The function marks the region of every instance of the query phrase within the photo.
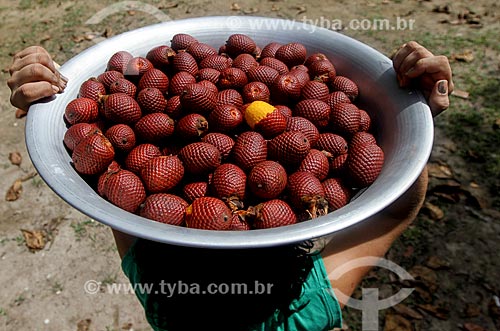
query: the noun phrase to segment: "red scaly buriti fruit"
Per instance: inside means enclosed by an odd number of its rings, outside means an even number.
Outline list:
[[[254,210],[255,216],[256,214],[253,224],[256,229],[264,229],[284,226],[293,224],[297,223],[297,218],[291,207],[284,201],[277,199],[267,201],[256,206]]]
[[[357,132],[360,126],[361,117],[358,107],[351,103],[339,103],[334,106],[331,110],[330,115],[330,121],[332,129],[336,132],[350,136]]]
[[[320,181],[312,173],[299,171],[294,173],[288,177],[288,183],[287,187],[291,202],[297,210],[307,212],[307,218],[311,219],[328,213],[328,203],[325,199],[325,191]]]
[[[270,67],[278,71],[279,74],[281,75],[289,72],[289,70],[286,64],[279,60],[273,57],[269,57],[267,58],[262,58],[259,63],[262,65]]]
[[[170,81],[169,88],[169,95],[173,96],[182,94],[182,93],[187,85],[196,83],[196,78],[191,74],[187,72],[183,71],[182,71],[175,74]]]
[[[158,156],[147,161],[141,169],[140,176],[143,181],[144,185],[148,192],[155,193],[166,192],[174,188],[182,179],[184,175],[184,168],[180,160],[177,156]]]
[[[336,104],[343,103],[351,103],[350,99],[349,98],[344,92],[340,91],[335,91],[331,93],[330,93],[328,97],[326,103],[330,106],[331,110]]]
[[[88,137],[96,133],[101,132],[95,125],[87,123],[78,123],[73,125],[66,131],[64,136],[63,141],[65,145],[68,149],[73,150],[79,142]]]
[[[249,188],[256,197],[264,199],[273,199],[278,197],[283,192],[286,187],[287,181],[287,175],[285,169],[278,163],[274,161],[263,161],[253,167],[249,174],[248,183]]]
[[[221,55],[228,55],[226,51],[226,47],[225,45],[221,45],[219,48],[218,54]]]
[[[257,100],[267,102],[269,102],[270,96],[270,92],[268,88],[264,83],[260,82],[250,82],[243,87],[242,92],[243,99],[245,103],[250,103]]]
[[[272,85],[271,89],[272,93],[272,97],[275,102],[282,103],[289,103],[300,98],[301,90],[301,84],[298,79],[294,74],[288,73],[287,74],[279,75],[275,80]]]
[[[308,73],[309,71],[309,69],[303,64],[299,64],[301,65],[298,65],[291,67],[290,71],[300,70],[305,72]]]
[[[142,144],[137,146],[130,151],[125,160],[125,168],[137,174],[139,174],[142,168],[147,161],[155,157],[161,156],[162,154],[158,147],[152,144]]]
[[[112,145],[106,137],[101,133],[96,133],[85,138],[78,143],[73,150],[72,159],[74,167],[79,174],[92,175],[102,173],[114,159],[115,153]]]
[[[148,51],[146,58],[152,63],[154,67],[163,71],[163,72],[167,72],[170,68],[171,63],[176,53],[171,47],[164,45],[159,46],[155,47]]]
[[[240,89],[248,83],[248,79],[246,74],[240,69],[231,67],[223,70],[221,70],[221,74],[219,80],[218,85],[220,89]]]
[[[259,66],[259,64],[252,55],[248,54],[239,54],[233,61],[232,66],[241,70],[246,73],[251,69],[255,67]]]
[[[250,224],[245,220],[237,213],[233,213],[232,218],[231,225],[228,230],[235,231],[246,231],[251,230]]]
[[[246,72],[248,76],[249,81],[257,81],[261,82],[265,84],[270,88],[273,86],[274,82],[278,77],[279,75],[278,71],[272,68],[265,66],[263,66],[259,65],[259,66],[252,68]]]
[[[275,137],[285,131],[286,125],[286,118],[280,111],[270,104],[263,101],[254,101],[245,107],[245,119],[250,128],[261,133],[264,137],[269,138]]]
[[[270,57],[275,57],[276,52],[282,45],[282,44],[275,42],[271,42],[264,47],[261,52],[261,58]]]
[[[327,103],[316,99],[305,99],[296,104],[293,112],[295,116],[303,117],[307,119],[319,128],[323,128],[327,127],[329,122],[331,110]]]
[[[120,51],[112,55],[107,64],[107,71],[117,71],[123,74],[126,70],[128,62],[133,58],[133,55],[126,51]]]
[[[365,187],[373,183],[381,172],[384,161],[384,154],[382,150],[378,145],[372,144],[366,144],[364,145],[356,145],[351,148],[347,160],[347,171],[350,178],[357,187]]]
[[[179,154],[179,156],[184,165],[186,172],[195,175],[200,175],[207,174],[211,172],[217,168],[221,163],[221,156],[219,150],[214,146],[208,143],[200,142],[195,142],[197,143],[192,143],[182,148]]]
[[[180,101],[183,109],[190,110],[201,113],[207,113],[211,111],[215,108],[216,102],[216,94],[209,90],[206,86],[197,83],[186,85],[180,97]]]
[[[255,51],[256,47],[255,43],[249,36],[242,34],[232,34],[228,39],[225,44],[226,48],[226,52],[233,58],[239,55],[244,53],[251,54]]]
[[[222,200],[212,197],[202,197],[193,201],[191,205],[186,208],[186,215],[185,220],[187,228],[193,228],[209,230],[228,230],[231,225],[232,217],[231,211],[229,209]]]
[[[328,202],[329,211],[333,211],[341,208],[349,202],[351,194],[349,189],[342,183],[341,179],[337,178],[329,178],[322,183],[325,193],[325,197]]]
[[[268,144],[269,152],[269,159],[277,161],[286,166],[299,165],[309,152],[310,148],[310,144],[305,135],[300,132],[294,131],[289,132],[285,132],[270,140]]]
[[[285,63],[289,67],[291,67],[302,64],[305,62],[307,52],[305,47],[299,43],[294,42],[282,46],[277,50],[275,54],[275,58]]]
[[[86,81],[81,84],[79,91],[79,97],[82,98],[88,98],[98,102],[101,96],[106,94],[106,89],[104,85],[95,78],[93,77]]]
[[[183,113],[179,95],[174,95],[168,99],[167,104],[165,108],[165,113],[174,119],[178,119],[182,114]]]
[[[274,105],[274,107],[280,111],[285,117],[289,118],[293,116],[292,111],[289,107],[282,105]]]
[[[329,172],[329,161],[327,157],[324,152],[316,149],[311,149],[307,155],[301,163],[297,171],[303,171],[312,173],[313,175],[321,181],[325,179]]]
[[[135,98],[137,90],[137,88],[135,84],[124,78],[120,78],[111,83],[111,84],[109,88],[110,94],[123,93],[124,93],[131,97],[131,98]]]
[[[375,144],[377,144],[376,141],[375,137],[371,134],[366,132],[357,132],[352,136],[350,141],[349,144],[349,148],[351,148],[356,145]]]
[[[87,98],[78,98],[69,102],[65,109],[64,117],[68,123],[72,125],[79,123],[89,123],[93,122],[97,120],[99,115],[99,107],[97,102],[91,99]]]
[[[225,90],[219,91],[216,98],[217,102],[217,106],[222,105],[228,104],[233,105],[239,108],[243,105],[243,99],[240,93],[237,91],[233,89],[227,89]]]
[[[300,69],[293,69],[288,73],[295,76],[299,82],[301,88],[303,88],[308,81],[310,81],[309,74],[307,71]]]
[[[103,84],[105,88],[105,89],[109,91],[110,85],[114,82],[119,79],[123,79],[124,77],[122,73],[117,71],[108,71],[101,73],[97,78],[97,80]]]
[[[163,113],[152,113],[144,116],[136,123],[134,128],[137,135],[143,142],[160,143],[166,138],[170,136],[174,133],[174,121],[167,115]]]
[[[195,139],[200,137],[207,133],[209,127],[206,118],[199,114],[192,113],[187,115],[183,117],[177,122],[176,129],[176,134],[181,138],[189,140]]]
[[[320,60],[311,63],[308,67],[309,71],[309,75],[312,80],[317,80],[323,82],[329,82],[330,78],[336,76],[336,70],[333,64],[328,60]]]
[[[110,176],[116,173],[121,170],[122,170],[120,166],[116,161],[112,161],[105,171],[99,177],[97,185],[97,191],[100,196],[104,198],[108,197],[107,196],[106,188],[106,183]]]
[[[308,68],[313,62],[323,60],[328,60],[328,58],[325,54],[321,53],[315,53],[306,58],[304,64]]]
[[[321,133],[319,137],[314,146],[314,148],[322,151],[323,150],[331,153],[333,157],[343,154],[347,153],[348,149],[348,145],[345,139],[337,134],[329,133]]]
[[[286,131],[297,131],[303,133],[309,141],[310,145],[314,146],[319,138],[319,131],[313,123],[302,117],[295,116],[287,118],[287,122]]]
[[[139,81],[138,86],[138,90],[140,91],[146,88],[156,88],[160,90],[164,95],[168,91],[169,81],[168,77],[162,71],[158,69],[152,68],[142,75],[141,79]]]
[[[192,43],[187,47],[186,52],[192,55],[196,62],[200,63],[202,60],[211,55],[217,55],[218,51],[213,47],[207,44],[199,42],[194,42],[196,43]]]
[[[167,101],[162,93],[159,89],[152,87],[149,88],[146,88],[141,90],[138,94],[136,100],[144,113],[161,113],[165,112],[165,109],[167,105]]]
[[[187,202],[192,203],[195,199],[206,196],[208,191],[208,183],[206,182],[194,182],[185,185],[182,190],[184,196]]]
[[[171,45],[172,49],[178,52],[179,51],[184,50],[188,48],[190,44],[197,42],[198,42],[198,40],[192,36],[188,34],[187,34],[180,33],[173,36],[171,41]]]
[[[195,78],[199,82],[205,80],[212,82],[213,84],[217,84],[219,80],[220,75],[220,71],[217,70],[212,68],[205,68],[198,70],[198,71]]]
[[[258,46],[256,46],[255,50],[252,54],[256,60],[258,60],[263,57],[261,55],[262,49]]]
[[[358,131],[368,132],[370,130],[371,126],[371,119],[369,115],[365,110],[359,109],[360,115],[360,125],[358,129]]]
[[[208,117],[208,120],[211,124],[210,128],[212,132],[218,132],[225,133],[230,132],[237,128],[243,121],[243,116],[239,109],[235,106],[226,104],[227,105],[217,105]]]
[[[198,66],[196,61],[194,57],[190,54],[186,52],[178,52],[174,57],[172,63],[172,67],[175,73],[176,72],[180,72],[184,71],[194,76],[198,70]]]
[[[141,108],[137,102],[131,97],[124,93],[115,93],[107,96],[103,96],[102,101],[103,99],[104,116],[109,120],[114,123],[119,124],[132,124],[136,122],[141,118],[142,114]]]
[[[220,133],[209,133],[202,138],[202,142],[208,143],[214,145],[219,151],[223,160],[227,158],[230,154],[235,143],[233,139],[230,137],[224,134]]]
[[[333,157],[334,156],[330,157],[330,173],[335,176],[343,177],[345,173],[346,170],[348,154],[347,153],[345,154],[341,154],[337,156]],[[323,151],[327,154],[328,152]]]
[[[201,61],[199,65],[200,69],[204,69],[209,68],[214,69],[220,72],[221,71],[225,69],[230,68],[232,64],[232,60],[226,56],[220,55],[214,54],[216,55],[210,55],[206,57]]]
[[[216,97],[219,91],[218,90],[217,86],[213,83],[207,80],[201,80],[203,81],[199,81],[198,84],[205,86],[208,90],[214,94],[215,96]]]
[[[329,95],[329,90],[327,85],[321,82],[315,81],[308,81],[304,86],[301,91],[301,99],[305,100],[306,99],[315,99],[319,100],[323,102],[327,102]]]
[[[239,166],[245,171],[249,170],[254,166],[259,163],[266,160],[267,156],[267,145],[266,141],[263,136],[256,132],[251,131],[247,131],[238,136],[238,137],[233,148],[233,154],[235,163]]]
[[[137,175],[127,170],[121,170],[109,176],[105,183],[105,190],[107,199],[115,205],[129,212],[133,213],[138,210],[139,207],[146,198],[146,193],[143,184]]]
[[[342,76],[336,76],[330,81],[330,85],[334,92],[335,91],[341,91],[345,93],[349,98],[352,101],[356,99],[358,95],[359,92],[358,87],[353,81],[346,77]]]
[[[124,74],[126,78],[133,81],[137,81],[148,71],[153,68],[154,68],[152,63],[150,61],[143,57],[133,57],[127,64]]]
[[[167,224],[176,225],[180,226],[184,223],[185,213],[188,203],[181,198],[175,195],[164,193],[157,193],[159,194],[154,194],[147,197],[140,211],[140,215],[143,217]]]
[[[230,163],[226,163],[221,165],[214,171],[210,187],[210,192],[216,197],[231,204],[234,198],[237,201],[243,201],[245,196],[246,180],[246,176],[242,169],[235,165]]]
[[[127,153],[133,149],[136,143],[136,139],[135,134],[132,128],[127,125],[123,124],[117,124],[110,127],[105,133],[105,135],[111,143],[115,149],[115,150]]]

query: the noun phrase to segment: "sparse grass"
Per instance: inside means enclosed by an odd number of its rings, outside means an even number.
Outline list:
[[[115,272],[114,274],[110,274],[106,275],[102,281],[101,282],[102,285],[109,285],[113,284],[117,282],[117,275]]]
[[[26,299],[22,294],[20,295],[15,299],[13,303],[14,303],[14,305],[18,306],[22,304]]]
[[[31,183],[34,187],[39,188],[43,186],[44,184],[44,183],[43,179],[39,176],[36,176],[31,179]]]
[[[12,240],[15,240],[16,241],[18,246],[21,246],[25,244],[25,239],[23,235],[19,235]]]
[[[70,225],[73,229],[75,233],[76,239],[77,241],[81,240],[84,236],[86,236],[88,232],[87,229],[90,226],[95,226],[95,221],[91,219],[80,222],[74,222]]]
[[[7,314],[6,310],[0,307],[0,317],[5,316],[7,316]]]
[[[63,288],[64,289],[62,284],[57,281],[56,281],[52,284],[51,289],[54,294],[58,294],[58,293],[62,292]]]

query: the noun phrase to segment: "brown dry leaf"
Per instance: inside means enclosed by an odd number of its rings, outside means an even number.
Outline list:
[[[233,11],[237,11],[241,10],[241,8],[239,4],[237,3],[232,3],[231,6],[231,10]]]
[[[72,40],[76,43],[80,43],[84,41],[85,39],[85,37],[83,36],[77,36],[73,35],[72,38]]]
[[[299,15],[304,13],[308,10],[307,9],[306,7],[302,5],[303,6],[296,6],[292,8],[297,10],[296,16],[297,15]]]
[[[17,179],[11,186],[8,190],[6,194],[5,199],[7,201],[14,201],[18,200],[22,192],[22,181],[19,179]]]
[[[158,8],[158,9],[163,10],[161,9],[166,9],[177,8],[178,6],[178,2],[171,2],[163,5],[159,5]]]
[[[411,331],[413,330],[411,322],[406,319],[402,316],[397,314],[391,314],[389,313],[385,315],[384,331]]]
[[[433,221],[438,221],[444,218],[444,213],[438,206],[434,205],[429,202],[425,202],[424,207],[423,205],[423,210],[426,211]]]
[[[499,129],[500,127],[500,118],[496,119],[493,125],[494,130],[495,129]]]
[[[280,7],[275,5],[274,3],[271,8],[271,11],[279,11],[280,9]]]
[[[40,43],[42,43],[51,39],[53,38],[49,35],[46,35],[42,37],[41,36]]]
[[[464,62],[468,63],[473,61],[474,60],[474,56],[471,50],[466,50],[462,53],[455,53],[451,55],[451,60],[457,61]]]
[[[444,13],[449,14],[451,13],[451,9],[449,5],[442,5],[444,6],[439,5],[437,6],[435,6],[432,11],[438,13]]]
[[[464,323],[462,327],[464,331],[486,331],[486,329],[478,325],[471,323]]]
[[[418,304],[417,306],[421,309],[425,311],[435,317],[442,320],[448,320],[449,318],[449,309],[443,307],[435,306],[437,305],[425,304]]]
[[[432,293],[433,293],[438,289],[437,280],[437,275],[435,271],[427,267],[421,265],[417,265],[412,267],[409,271],[409,272],[417,281],[421,281],[422,284]]]
[[[123,330],[133,330],[133,324],[129,322],[128,323],[124,323],[121,328]]]
[[[450,94],[459,98],[466,99],[468,99],[470,94],[466,91],[457,89],[453,89],[455,90]]]
[[[444,164],[430,163],[429,162],[428,167],[429,176],[441,179],[452,179],[454,178],[453,173],[451,169],[448,165]]]
[[[481,315],[481,308],[479,305],[470,303],[467,303],[465,308],[464,311],[464,315],[469,318],[473,317],[477,317]]]
[[[449,268],[449,263],[443,259],[437,256],[432,256],[426,261],[425,265],[430,268],[435,270]]]
[[[77,331],[89,331],[90,329],[91,319],[83,319],[85,320],[80,320],[77,324]]]
[[[9,153],[9,159],[11,163],[11,164],[19,166],[22,162],[22,157],[20,153],[16,151],[14,152]]]
[[[27,111],[23,110],[18,108],[15,113],[15,117],[19,119],[25,117],[27,115]]]
[[[422,314],[412,308],[409,307],[403,304],[399,304],[397,305],[392,307],[395,311],[402,315],[413,319],[417,319],[419,320],[424,318]]]
[[[26,245],[29,249],[34,250],[40,250],[44,248],[46,243],[45,238],[45,232],[42,230],[29,230],[21,229],[21,231],[24,237]]]
[[[403,254],[404,257],[407,258],[413,255],[413,254],[415,250],[413,246],[412,245],[408,245],[405,250]]]
[[[247,15],[253,14],[259,12],[259,9],[255,7],[250,7],[250,8],[243,10],[244,15],[245,14],[249,14]]]

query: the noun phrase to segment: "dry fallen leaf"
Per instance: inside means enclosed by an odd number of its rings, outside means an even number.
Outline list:
[[[17,179],[11,186],[8,190],[6,194],[5,199],[7,201],[14,201],[18,200],[22,192],[22,181],[19,179]]]
[[[468,99],[469,95],[470,95],[469,92],[463,90],[455,89],[454,90],[454,91],[450,94],[459,98],[466,99]]]
[[[20,153],[16,151],[14,152],[9,153],[9,159],[11,163],[11,164],[19,166],[22,162],[22,157]]]
[[[232,3],[231,6],[231,10],[233,11],[237,11],[241,10],[241,8],[239,4],[237,3]]]
[[[493,125],[494,130],[495,129],[499,129],[500,127],[500,118],[496,119]]]
[[[77,331],[89,331],[91,322],[91,319],[83,319],[85,320],[80,320],[77,324]]]
[[[397,314],[391,314],[389,313],[385,315],[384,331],[409,331],[413,330],[412,327],[411,322],[406,319],[402,316]]]
[[[479,305],[471,303],[467,303],[465,308],[464,311],[464,315],[469,318],[473,317],[477,317],[481,315],[481,308]]]
[[[453,173],[451,169],[448,165],[444,164],[430,163],[429,162],[428,167],[429,176],[441,179],[452,179],[454,178]]]
[[[442,307],[434,305],[428,304],[418,304],[417,306],[421,309],[425,311],[435,317],[442,320],[448,320],[449,318],[449,309]]]
[[[442,5],[444,6],[439,5],[437,6],[435,6],[432,11],[438,13],[444,13],[449,14],[451,13],[451,9],[449,5]]]
[[[444,218],[444,213],[438,206],[434,205],[429,202],[425,202],[424,207],[423,205],[423,210],[426,211],[433,221],[438,221]]]
[[[392,307],[395,311],[404,316],[414,319],[419,319],[419,320],[424,318],[422,314],[412,308],[409,307],[403,304],[399,304],[397,305]]]
[[[448,268],[449,267],[449,263],[443,259],[437,256],[430,256],[428,260],[426,261],[425,265],[430,268],[435,270],[440,269]]]
[[[437,275],[435,271],[427,267],[421,265],[417,265],[412,267],[409,271],[409,272],[417,281],[421,281],[422,284],[432,293],[433,293],[438,289],[437,280]]]
[[[21,229],[21,231],[24,237],[26,245],[29,249],[34,250],[40,250],[44,248],[46,243],[45,239],[45,235],[44,231],[40,230],[29,230]]]
[[[478,325],[471,323],[464,323],[462,327],[464,331],[485,331],[487,330]]]
[[[473,61],[474,60],[474,56],[471,50],[466,50],[462,53],[455,53],[451,55],[451,60],[457,61],[464,62],[468,63]]]

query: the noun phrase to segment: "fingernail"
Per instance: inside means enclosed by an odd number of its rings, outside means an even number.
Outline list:
[[[448,89],[447,85],[448,85],[446,80],[443,80],[438,83],[438,90],[439,94],[443,95],[447,95],[448,93]]]
[[[60,90],[60,88],[58,86],[52,85],[52,90],[53,88],[54,93],[58,93]]]

